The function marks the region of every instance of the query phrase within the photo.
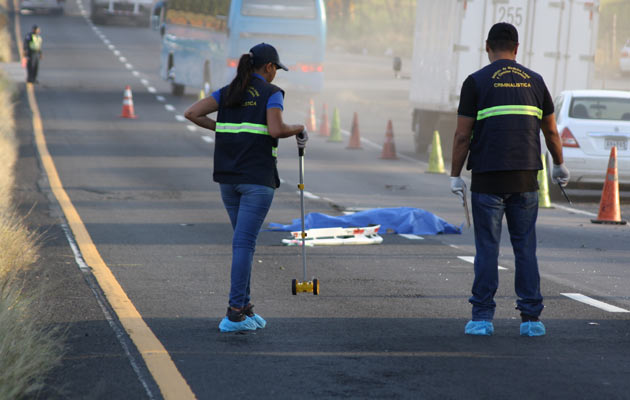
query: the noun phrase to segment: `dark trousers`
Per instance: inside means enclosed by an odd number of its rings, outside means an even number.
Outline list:
[[[37,79],[38,68],[39,62],[39,55],[32,55],[27,58],[27,82],[31,82],[32,83],[36,81]]]
[[[474,262],[475,277],[472,290],[472,296],[469,300],[473,306],[472,315],[474,320],[492,320],[496,306],[494,298],[499,283],[498,266],[499,249],[503,216],[505,215],[515,258],[515,290],[518,297],[516,303],[521,313],[538,318],[543,308],[543,298],[540,291],[540,280],[536,252],[536,236],[535,227],[538,211],[538,192],[532,192],[508,194],[490,194],[471,192],[476,250]]]

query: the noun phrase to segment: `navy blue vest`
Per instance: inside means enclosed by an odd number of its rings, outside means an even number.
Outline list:
[[[475,82],[477,93],[477,117],[474,125],[467,168],[474,173],[514,170],[537,170],[542,169],[540,141],[540,127],[543,111],[542,111],[545,94],[545,83],[540,75],[511,60],[498,60],[471,75]]]
[[[280,186],[279,176],[276,168],[278,139],[271,137],[268,132],[266,112],[269,97],[282,89],[254,76],[251,80],[239,107],[225,107],[225,101],[227,97],[227,86],[220,90],[220,100],[217,121],[213,177],[214,181],[221,183],[239,184],[243,183],[263,185],[275,188]]]

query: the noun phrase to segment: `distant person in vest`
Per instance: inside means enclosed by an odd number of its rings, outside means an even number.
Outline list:
[[[42,38],[40,34],[40,28],[36,25],[34,25],[31,32],[26,35],[23,46],[26,67],[27,69],[27,83],[38,83],[37,76],[40,58],[43,58],[42,51]]]
[[[222,199],[233,228],[231,282],[228,307],[226,317],[219,323],[219,331],[224,332],[251,330],[266,327],[265,319],[254,313],[250,298],[250,283],[253,255],[258,234],[272,202],[275,189],[281,185],[276,167],[278,139],[296,136],[298,148],[304,148],[308,137],[303,125],[286,125],[282,119],[284,91],[271,83],[275,77],[277,69],[289,70],[280,62],[276,49],[269,44],[261,43],[251,48],[249,52],[241,56],[237,69],[237,75],[231,83],[189,107],[184,116],[198,126],[216,131],[213,179],[219,183]],[[216,121],[206,116],[218,110]]]
[[[460,174],[465,161],[468,156],[467,170],[471,170],[471,198],[476,250],[474,265],[475,276],[469,301],[472,305],[472,319],[465,327],[465,333],[471,335],[492,335],[495,330],[492,323],[496,306],[494,299],[498,286],[498,260],[503,216],[505,215],[515,259],[515,279],[516,303],[521,317],[520,336],[541,336],[546,334],[545,326],[539,319],[543,307],[536,251],[536,236],[535,227],[538,210],[538,171],[542,169],[540,135],[541,128],[548,149],[553,159],[552,175],[554,182],[566,186],[569,180],[569,170],[564,166],[561,142],[557,131],[553,103],[542,77],[535,72],[517,63],[518,35],[516,28],[509,23],[496,23],[489,31],[486,46],[490,64],[467,77],[462,85],[452,157],[451,191],[461,197],[466,195],[466,185]]]

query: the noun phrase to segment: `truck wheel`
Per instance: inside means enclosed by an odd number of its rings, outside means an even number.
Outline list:
[[[185,91],[185,85],[179,84],[172,82],[171,83],[171,91],[172,95],[177,96],[183,96]]]

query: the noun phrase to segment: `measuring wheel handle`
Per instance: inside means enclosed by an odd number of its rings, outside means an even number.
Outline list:
[[[297,281],[298,280],[294,279],[292,281],[292,293],[293,295],[297,295]]]
[[[313,279],[313,295],[318,295],[319,293],[319,283],[318,279]]]

